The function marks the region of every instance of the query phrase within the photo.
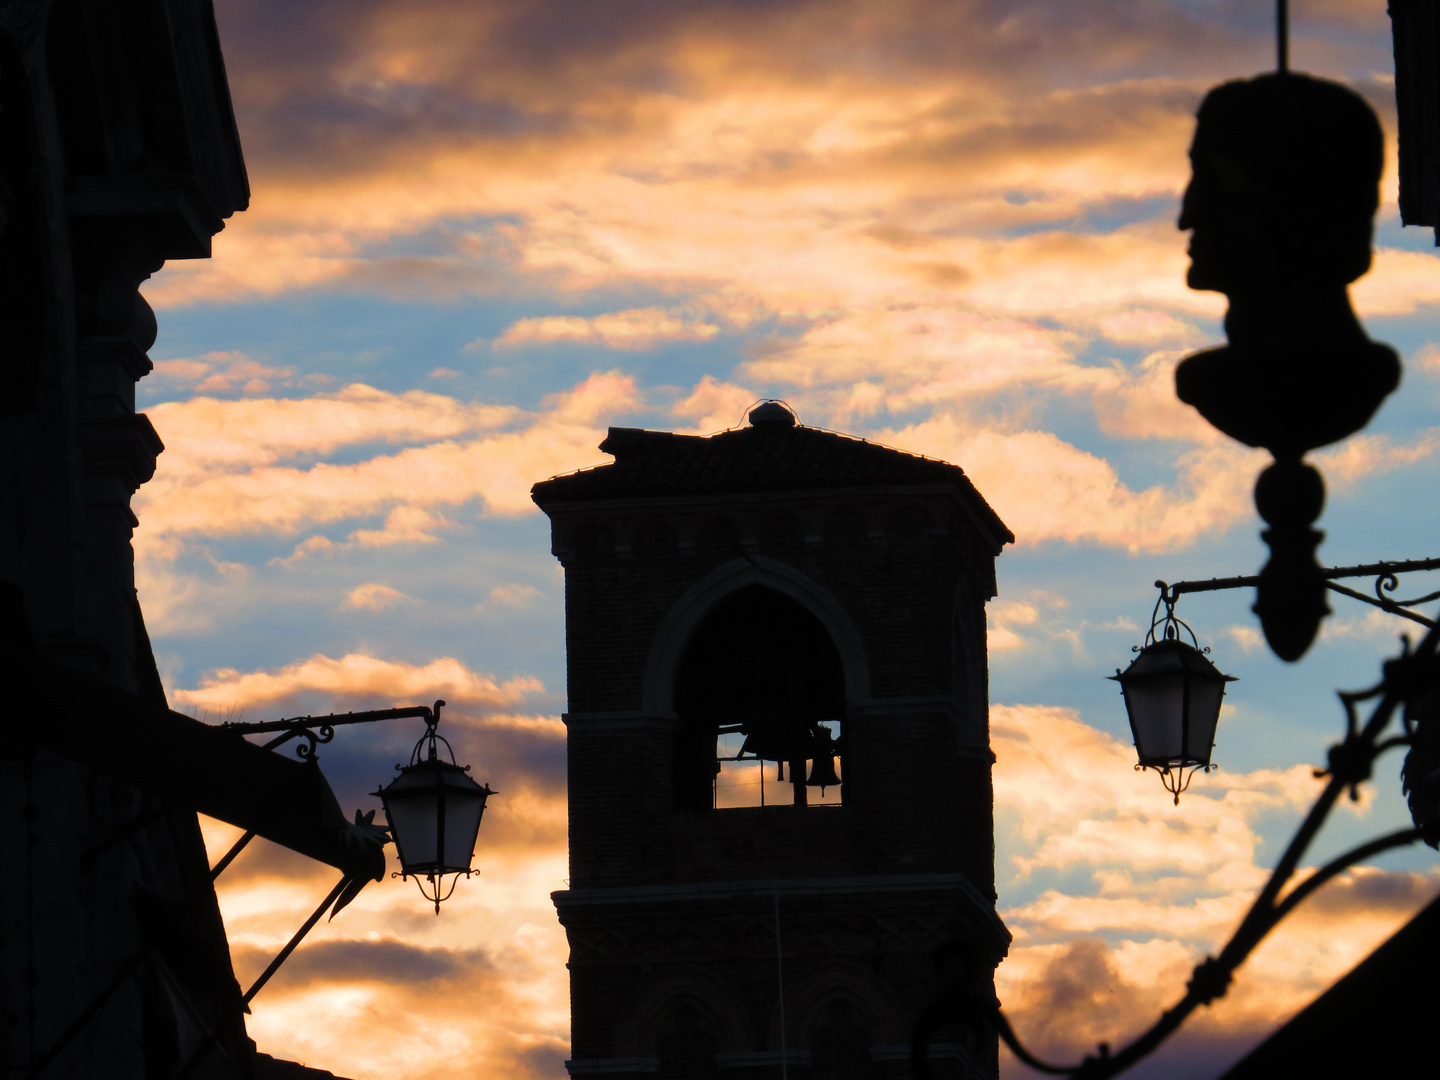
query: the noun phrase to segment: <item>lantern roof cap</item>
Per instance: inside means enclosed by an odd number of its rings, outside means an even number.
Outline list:
[[[1238,677],[1221,673],[1203,650],[1176,637],[1156,640],[1139,649],[1138,653],[1122,674],[1117,668],[1117,674],[1106,677],[1112,681],[1183,670],[1212,676],[1227,681],[1238,681]]]

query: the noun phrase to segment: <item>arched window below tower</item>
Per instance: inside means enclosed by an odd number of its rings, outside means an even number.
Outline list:
[[[716,1058],[718,1047],[716,1039],[703,1028],[701,1015],[695,1009],[682,1007],[676,1011],[671,1030],[658,1041],[657,1054],[659,1061],[658,1080],[718,1080],[719,1072]]]
[[[812,1031],[809,1048],[812,1056],[811,1080],[869,1080],[876,1075],[870,1052],[871,1034],[857,1022],[851,1005],[837,1000],[826,1008],[824,1022]]]
[[[836,645],[817,618],[796,601],[771,588],[752,584],[719,601],[695,630],[681,658],[675,681],[675,709],[679,718],[675,743],[675,808],[682,810],[726,809],[749,806],[839,804],[844,744],[841,728],[845,707],[844,675]]]

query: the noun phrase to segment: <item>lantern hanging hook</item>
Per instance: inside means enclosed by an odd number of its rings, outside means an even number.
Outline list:
[[[1182,630],[1191,637],[1192,644],[1202,652],[1208,653],[1210,649],[1200,647],[1197,637],[1190,625],[1175,615],[1175,606],[1178,600],[1179,589],[1172,589],[1164,580],[1157,580],[1154,584],[1160,592],[1153,610],[1151,624],[1146,636],[1144,644],[1148,646],[1159,640],[1178,640]],[[1141,647],[1137,646],[1132,651],[1139,652]]]
[[[452,764],[457,764],[452,746],[443,736],[439,736],[437,732],[441,709],[448,703],[442,699],[437,699],[425,717],[426,731],[417,742],[412,752],[410,764],[415,765],[424,760],[438,760],[438,746],[443,743]],[[464,770],[470,771],[467,765]]]

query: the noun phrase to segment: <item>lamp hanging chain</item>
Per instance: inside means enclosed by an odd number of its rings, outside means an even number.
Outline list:
[[[1276,0],[1276,37],[1277,71],[1281,75],[1289,73],[1289,56],[1288,33],[1289,29],[1288,8],[1288,0]]]

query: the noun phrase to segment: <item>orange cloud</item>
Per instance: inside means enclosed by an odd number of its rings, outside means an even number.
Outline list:
[[[657,308],[645,308],[609,313],[586,318],[571,316],[550,316],[522,319],[508,327],[493,343],[494,348],[517,347],[532,344],[563,342],[586,344],[597,343],[612,349],[640,351],[651,349],[664,342],[683,341],[707,341],[719,333],[719,326]]]
[[[183,448],[178,462],[162,460],[162,469],[136,498],[137,514],[145,521],[138,543],[163,549],[166,538],[293,532],[311,525],[383,513],[391,514],[385,529],[354,532],[350,542],[363,546],[428,540],[432,528],[445,522],[431,514],[434,507],[483,500],[489,512],[505,515],[532,512],[528,489],[539,478],[603,459],[595,448],[605,435],[600,419],[637,407],[640,402],[632,378],[613,373],[593,375],[569,392],[548,396],[541,413],[526,418],[511,408],[467,407],[452,399],[417,391],[398,396],[353,386],[338,397],[286,402],[221,402],[202,398],[194,411],[186,403],[155,411],[161,432],[188,434],[207,419],[213,423],[208,438],[175,439]],[[379,439],[429,443],[352,464],[281,465],[279,461],[327,454],[342,446]],[[522,419],[529,421],[522,429],[453,442],[451,436]],[[277,414],[251,428],[245,423],[273,405]]]
[[[1068,606],[1064,598],[1042,590],[1030,590],[1022,600],[993,600],[986,605],[987,631],[986,649],[991,653],[1006,652],[1023,648],[1031,642],[1017,629],[1038,626],[1041,622],[1041,609],[1049,614]]]
[[[1297,819],[1320,789],[1308,767],[1200,776],[1176,808],[1149,773],[1135,774],[1133,750],[1083,723],[1071,710],[1041,706],[992,706],[997,817],[1012,850],[999,866],[1003,915],[1016,939],[997,976],[998,993],[1024,1041],[1053,1060],[1077,1059],[1103,1040],[1116,1047],[1145,1027],[1182,995],[1191,967],[1229,937],[1268,873],[1257,863],[1259,818],[1281,809]],[[1387,872],[1363,866],[1327,885],[1276,930],[1239,971],[1230,994],[1190,1019],[1179,1040],[1211,1040],[1209,1053],[1237,1056],[1354,964],[1440,890],[1440,876]],[[1048,888],[1026,903],[1004,907],[1005,893],[1040,870],[1063,871],[1068,886]]]
[[[523,412],[511,406],[461,402],[452,397],[416,390],[395,394],[354,383],[338,391],[299,399],[265,399],[229,401],[203,397],[162,403],[146,410],[168,447],[159,464],[158,482],[181,481],[200,475],[247,470],[286,459],[322,457],[342,447],[376,442],[399,444],[454,438],[503,428],[523,418]],[[156,484],[154,480],[141,489],[143,497]]]
[[[1343,491],[1351,487],[1362,478],[1380,475],[1430,459],[1440,448],[1440,428],[1432,427],[1423,430],[1407,439],[1399,440],[1391,436],[1364,434],[1353,436],[1337,446],[1317,454],[1315,460],[1333,489]]]
[[[529,605],[534,598],[539,595],[539,590],[533,586],[522,583],[508,583],[491,588],[488,598],[490,603],[513,607],[523,607]]]
[[[1357,310],[1362,317],[1409,315],[1421,309],[1440,304],[1440,260],[1432,254],[1380,247],[1376,249],[1373,267],[1369,274],[1359,280],[1352,288],[1353,299]]]
[[[378,612],[408,601],[413,602],[412,598],[392,587],[379,583],[366,583],[351,589],[341,605],[342,609],[362,610]]]
[[[707,435],[745,423],[745,410],[757,400],[757,395],[744,387],[721,381],[707,373],[688,396],[672,405],[669,411],[674,418],[691,421],[686,432]]]
[[[1173,491],[1159,486],[1135,493],[1122,483],[1111,464],[1044,431],[1006,433],[962,427],[956,420],[943,414],[898,431],[881,433],[884,442],[960,464],[1024,545],[1056,541],[1097,543],[1137,551],[1164,551],[1188,545],[1207,532],[1223,530],[1250,516],[1247,494],[1263,454],[1223,444],[1186,451],[1175,460],[1180,482]]]
[[[200,357],[155,361],[153,376],[160,384],[192,384],[189,388],[192,393],[209,393],[239,391],[251,396],[270,392],[275,384],[294,385],[296,372],[294,366],[276,367],[263,364],[238,351],[214,351]],[[313,377],[306,380],[313,385],[318,381]]]
[[[460,707],[489,711],[512,706],[544,690],[542,682],[531,676],[520,676],[501,682],[492,676],[475,673],[455,658],[441,657],[421,666],[356,654],[350,654],[336,659],[319,654],[270,672],[242,672],[229,668],[212,669],[202,677],[199,688],[175,690],[174,700],[182,705],[216,711],[270,707],[303,692],[320,692],[332,700],[374,699],[408,704],[415,700],[445,699]]]
[[[475,863],[483,875],[460,883],[437,917],[411,884],[389,879],[370,885],[332,921],[321,921],[254,1001],[247,1031],[266,1052],[348,1076],[432,1080],[452,1074],[456,1060],[503,1080],[524,1080],[561,1071],[568,1040],[568,989],[565,940],[547,893],[563,886],[566,864],[563,845],[496,851],[485,840],[504,804],[498,797],[487,814]],[[333,883],[327,867],[290,877],[240,872],[246,863],[275,863],[274,849],[257,840],[216,883],[238,978],[247,987]],[[474,1001],[485,1000],[488,1008],[475,1010]]]

